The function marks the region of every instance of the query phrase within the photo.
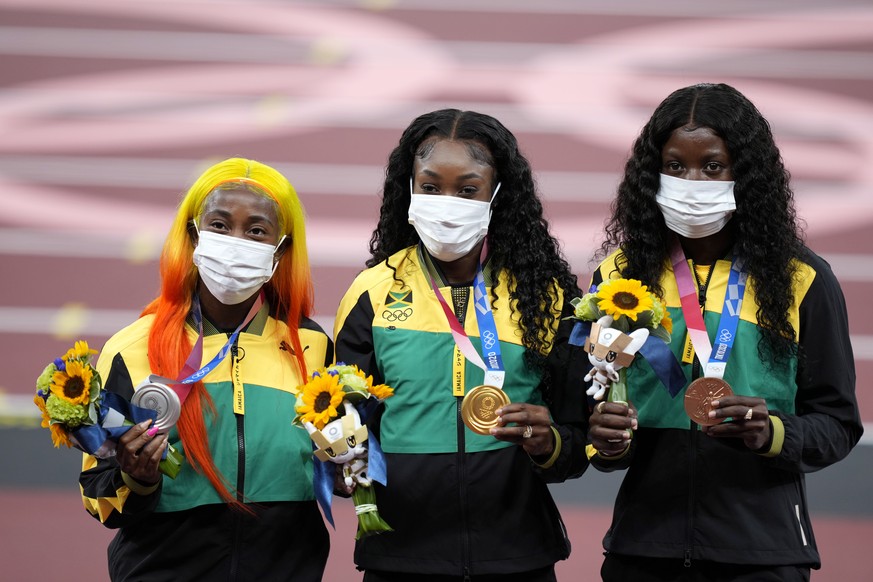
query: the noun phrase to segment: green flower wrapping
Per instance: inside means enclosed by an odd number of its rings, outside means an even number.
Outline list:
[[[379,515],[376,503],[376,494],[372,485],[365,485],[359,482],[352,495],[353,500],[358,518],[358,526],[355,538],[357,540],[367,537],[367,536],[393,530]]]

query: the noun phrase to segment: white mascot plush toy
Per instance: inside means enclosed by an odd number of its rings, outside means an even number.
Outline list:
[[[584,348],[593,367],[583,380],[593,382],[585,393],[597,400],[602,400],[611,382],[618,381],[619,377],[618,370],[630,366],[637,352],[649,337],[649,330],[644,328],[636,330],[628,334],[611,327],[614,320],[611,316],[603,316],[592,324],[589,336],[586,340]]]
[[[323,462],[329,461],[334,463],[343,465],[343,474],[346,485],[350,487],[355,483],[370,485],[370,480],[366,475],[367,461],[367,449],[363,444],[368,438],[367,427],[361,425],[359,413],[355,407],[348,402],[344,401],[345,415],[326,424],[320,431],[310,422],[303,424],[317,448],[314,452],[316,458]]]

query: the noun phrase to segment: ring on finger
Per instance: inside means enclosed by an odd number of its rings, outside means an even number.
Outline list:
[[[532,436],[533,430],[532,426],[530,425],[526,425],[523,431],[521,436],[526,439],[530,438]]]

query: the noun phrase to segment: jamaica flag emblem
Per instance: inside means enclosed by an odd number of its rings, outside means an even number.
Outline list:
[[[385,301],[385,308],[382,314],[382,318],[388,321],[405,321],[413,314],[412,299],[412,290],[398,292],[389,291]]]

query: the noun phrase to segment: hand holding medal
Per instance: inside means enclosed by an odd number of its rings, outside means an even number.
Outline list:
[[[131,399],[131,403],[137,406],[155,411],[157,416],[151,427],[160,433],[166,433],[175,425],[181,415],[181,401],[177,392],[170,387],[171,381],[155,375],[151,375],[137,386]]]
[[[489,385],[481,385],[473,388],[466,393],[462,401],[461,410],[462,420],[471,431],[484,435],[490,434],[491,429],[499,426],[500,417],[497,415],[497,411],[506,405],[510,404],[510,400],[504,391],[497,387]]]
[[[762,398],[736,395],[725,395],[711,400],[708,415],[710,424],[701,426],[701,431],[708,436],[719,438],[742,438],[745,445],[748,449],[758,452],[766,451],[769,447],[772,440],[772,431],[769,412],[766,401]]]
[[[702,426],[709,426],[720,423],[722,419],[709,415],[713,409],[713,401],[733,395],[730,385],[720,378],[710,378],[704,377],[693,381],[685,391],[685,407],[686,413],[693,421]]]

